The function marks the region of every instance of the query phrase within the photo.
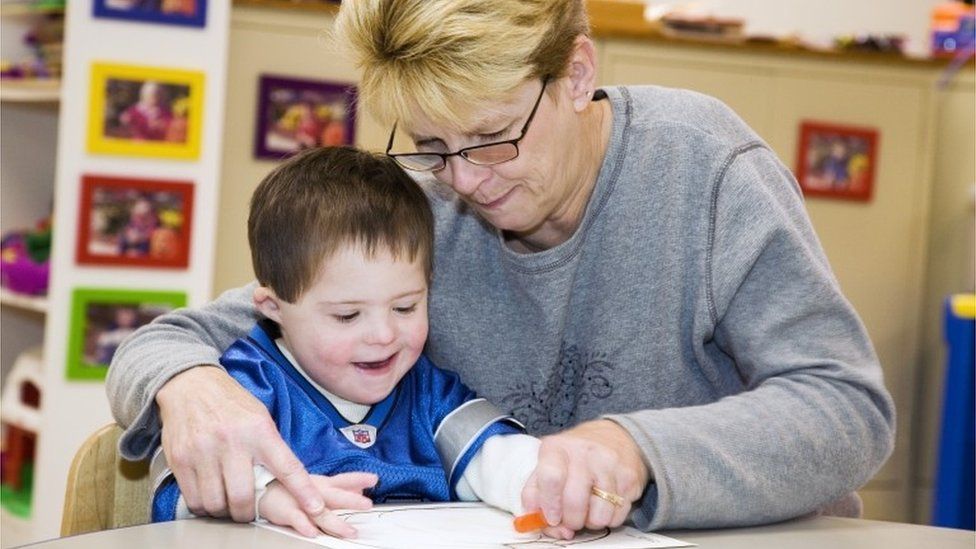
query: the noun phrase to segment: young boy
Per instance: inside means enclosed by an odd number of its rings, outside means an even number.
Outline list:
[[[252,197],[248,228],[253,265],[259,284],[254,290],[254,302],[264,317],[249,334],[226,350],[220,362],[232,376],[267,406],[283,437],[312,475],[336,475],[323,490],[344,490],[350,493],[340,499],[346,508],[367,508],[372,504],[358,493],[365,489],[372,501],[479,499],[514,513],[521,513],[521,490],[536,462],[539,440],[521,433],[523,427],[463,385],[457,375],[436,367],[421,353],[427,336],[427,295],[433,263],[433,218],[424,192],[388,158],[350,148],[320,148],[298,154],[267,175]],[[259,466],[255,468],[258,515],[273,523],[292,526],[308,536],[316,530],[290,494]],[[153,503],[153,521],[189,517],[173,476],[161,476]],[[355,529],[332,516],[324,529],[339,536],[354,536]]]

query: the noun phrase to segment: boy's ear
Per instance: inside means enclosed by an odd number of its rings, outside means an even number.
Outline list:
[[[263,286],[258,286],[254,289],[253,296],[253,301],[259,312],[264,316],[277,323],[281,324],[281,311],[279,299],[271,288]]]

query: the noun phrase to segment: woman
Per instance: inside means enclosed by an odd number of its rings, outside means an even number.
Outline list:
[[[865,330],[837,285],[804,211],[796,182],[765,143],[720,102],[691,92],[645,87],[595,89],[596,57],[581,0],[364,0],[343,3],[337,22],[340,43],[349,44],[363,72],[360,90],[366,107],[392,127],[388,151],[403,167],[438,179],[429,194],[437,217],[436,268],[430,299],[429,356],[459,372],[467,384],[525,423],[531,434],[544,435],[538,466],[522,497],[527,508],[542,508],[553,535],[568,538],[577,529],[615,526],[628,519],[639,528],[716,527],[771,522],[842,504],[877,471],[891,450],[894,410]],[[324,505],[260,408],[218,369],[192,367],[214,363],[221,349],[247,330],[255,314],[246,288],[229,292],[204,309],[169,315],[144,329],[119,350],[110,373],[109,392],[118,421],[129,426],[123,448],[131,457],[146,453],[162,428],[162,443],[192,509],[247,520],[252,516],[251,461],[265,463],[315,516]]]

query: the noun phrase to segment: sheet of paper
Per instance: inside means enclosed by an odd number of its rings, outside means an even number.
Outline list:
[[[461,547],[473,549],[556,549],[580,545],[610,549],[651,549],[681,547],[689,547],[695,545],[671,538],[626,527],[596,532],[581,532],[572,540],[567,541],[548,538],[539,533],[517,533],[513,527],[513,518],[510,514],[480,503],[440,503],[442,504],[378,505],[369,511],[340,511],[336,513],[356,527],[359,533],[357,539],[345,540],[323,535],[313,540],[303,537],[290,528],[278,527],[262,521],[259,525],[289,536],[298,537],[332,549],[413,549],[420,547],[431,549],[446,548],[455,549]]]

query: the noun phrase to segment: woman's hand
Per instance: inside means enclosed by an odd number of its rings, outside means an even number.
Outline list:
[[[203,366],[189,369],[173,377],[157,392],[156,399],[161,414],[163,449],[190,511],[197,515],[229,516],[238,522],[248,522],[255,516],[253,464],[262,464],[300,504],[305,513],[322,529],[331,524],[322,495],[300,462],[281,438],[266,408],[220,368]]]
[[[350,538],[356,536],[357,530],[327,509],[343,509],[366,510],[372,508],[372,501],[361,494],[364,489],[375,486],[377,479],[376,475],[369,473],[344,473],[332,477],[316,475],[311,476],[312,481],[326,502],[327,510],[321,513],[315,522],[300,508],[296,500],[277,480],[268,485],[267,490],[259,502],[260,516],[274,524],[292,527],[304,536],[315,537],[322,531],[337,537]]]
[[[620,526],[626,520],[633,502],[640,498],[649,480],[649,472],[644,464],[640,450],[626,430],[610,420],[598,420],[584,423],[566,431],[542,439],[537,466],[523,489],[523,504],[526,510],[541,509],[550,525],[545,531],[548,536],[570,540],[577,530]],[[595,494],[593,488],[597,488],[610,496],[600,497]],[[621,501],[611,502],[613,495],[619,496]]]

